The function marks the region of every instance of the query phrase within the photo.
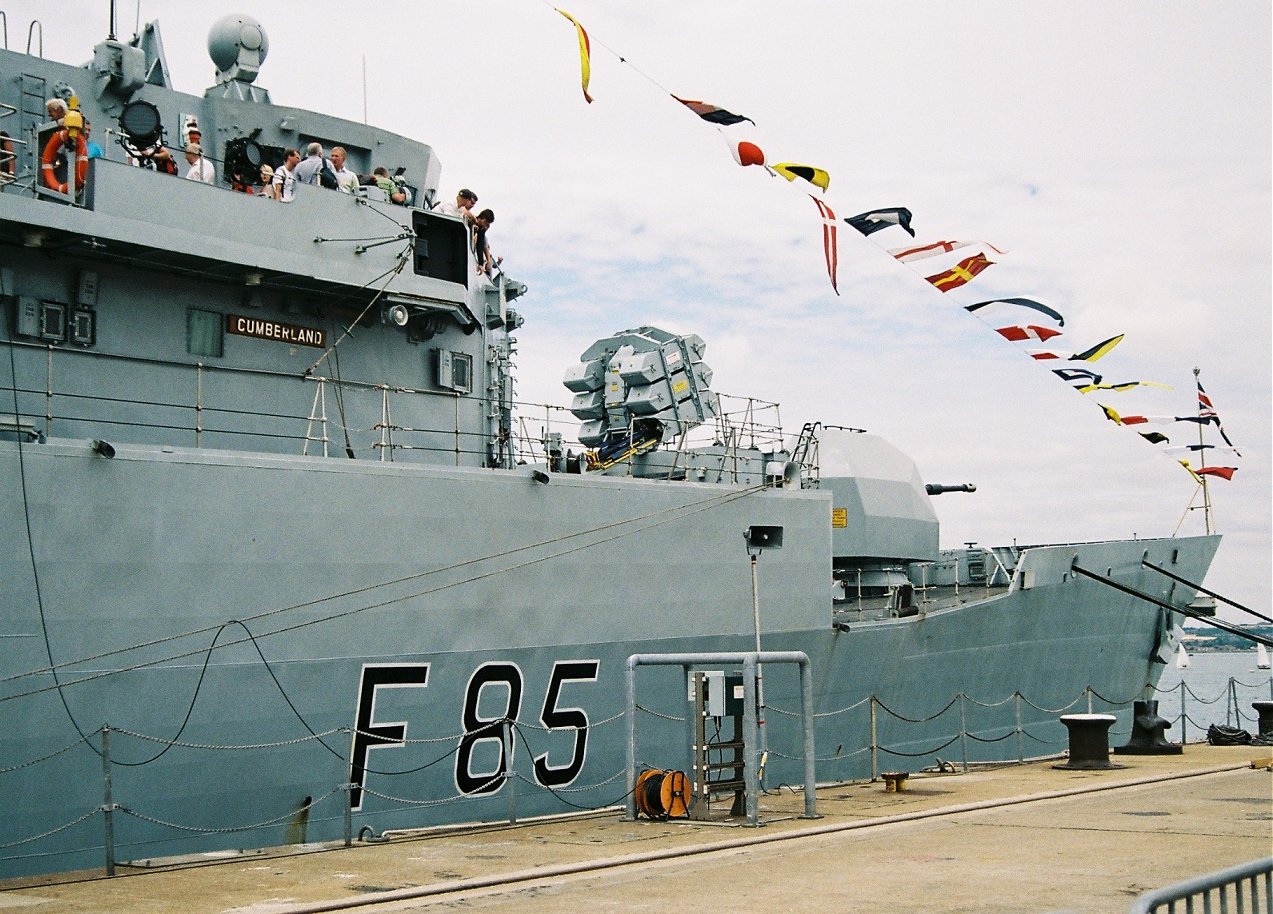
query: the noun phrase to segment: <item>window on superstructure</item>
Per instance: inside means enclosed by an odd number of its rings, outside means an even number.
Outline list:
[[[472,372],[472,357],[466,354],[456,353],[453,356],[453,387],[458,391],[469,393],[472,388],[471,376]]]
[[[436,383],[440,387],[460,393],[469,393],[472,389],[472,355],[437,348],[434,352],[436,376]]]
[[[224,344],[223,316],[219,313],[190,308],[188,312],[187,329],[187,351],[190,355],[209,357],[222,357]]]

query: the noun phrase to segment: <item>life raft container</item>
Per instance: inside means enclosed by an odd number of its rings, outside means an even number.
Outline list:
[[[65,128],[53,133],[44,147],[41,158],[41,181],[49,188],[63,194],[68,192],[68,184],[58,181],[55,170],[62,149],[68,142],[68,134]],[[88,167],[87,140],[81,132],[76,138],[76,190],[83,189],[86,180]]]

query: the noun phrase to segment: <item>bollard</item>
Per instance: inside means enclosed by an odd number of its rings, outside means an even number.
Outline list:
[[[1069,731],[1069,758],[1066,763],[1054,765],[1052,768],[1070,770],[1105,770],[1127,767],[1109,762],[1108,730],[1117,719],[1113,714],[1064,714],[1059,718]]]
[[[1158,700],[1136,700],[1134,704],[1133,727],[1128,744],[1113,749],[1116,754],[1157,755],[1180,754],[1184,751],[1182,746],[1167,742],[1164,731],[1170,727],[1170,723],[1158,715]]]
[[[881,773],[881,777],[885,782],[885,792],[894,792],[899,793],[904,791],[906,780],[909,776],[909,772],[894,771],[896,772],[885,772]]]
[[[1256,700],[1251,704],[1258,716],[1258,735],[1262,738],[1273,737],[1273,700]]]

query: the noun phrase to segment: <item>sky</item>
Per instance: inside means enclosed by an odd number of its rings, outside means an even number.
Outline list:
[[[936,498],[944,545],[1079,541],[1203,532],[1195,482],[1172,458],[1102,415],[1097,400],[1123,414],[1188,415],[1196,410],[1195,366],[1241,456],[1234,481],[1211,484],[1215,523],[1224,538],[1207,586],[1268,616],[1271,588],[1271,160],[1271,15],[1268,0],[1031,4],[1015,2],[753,2],[571,0],[566,8],[592,37],[591,105],[583,101],[575,28],[543,0],[387,0],[372,7],[278,0],[265,4],[141,0],[119,4],[120,36],[157,17],[176,88],[197,95],[214,82],[205,37],[219,16],[245,11],[263,24],[271,44],[259,81],[277,102],[380,125],[431,145],[442,161],[441,197],[470,186],[498,216],[489,238],[510,276],[529,285],[518,342],[519,400],[568,404],[561,375],[594,340],[640,324],[703,337],[717,392],[779,403],[788,436],[808,420],[869,429],[909,453],[927,482],[976,484],[977,492]],[[1066,315],[1065,334],[1046,346],[1073,352],[1123,332],[1124,341],[1093,367],[1111,381],[1152,380],[1173,386],[1080,396],[1022,350],[961,306],[998,297],[1036,298]],[[978,250],[903,266],[884,250],[913,242],[897,227],[865,238],[840,222],[837,296],[826,275],[820,219],[810,191],[842,217],[881,207],[908,206],[919,243],[950,239],[986,242],[1008,252],[966,287],[941,295],[923,278]],[[45,56],[81,63],[108,31],[108,2],[6,2],[9,47],[23,48],[31,18],[43,19]],[[827,193],[733,163],[725,139],[742,131],[774,160],[814,164],[832,175]],[[671,95],[710,101],[756,122],[719,132],[674,101]],[[1192,424],[1162,429],[1179,442],[1197,440]]]

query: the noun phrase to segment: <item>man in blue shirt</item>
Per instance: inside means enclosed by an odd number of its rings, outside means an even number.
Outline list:
[[[324,163],[324,153],[322,145],[317,142],[311,142],[306,149],[306,158],[295,167],[294,176],[296,182],[314,185],[319,185],[319,175]]]

